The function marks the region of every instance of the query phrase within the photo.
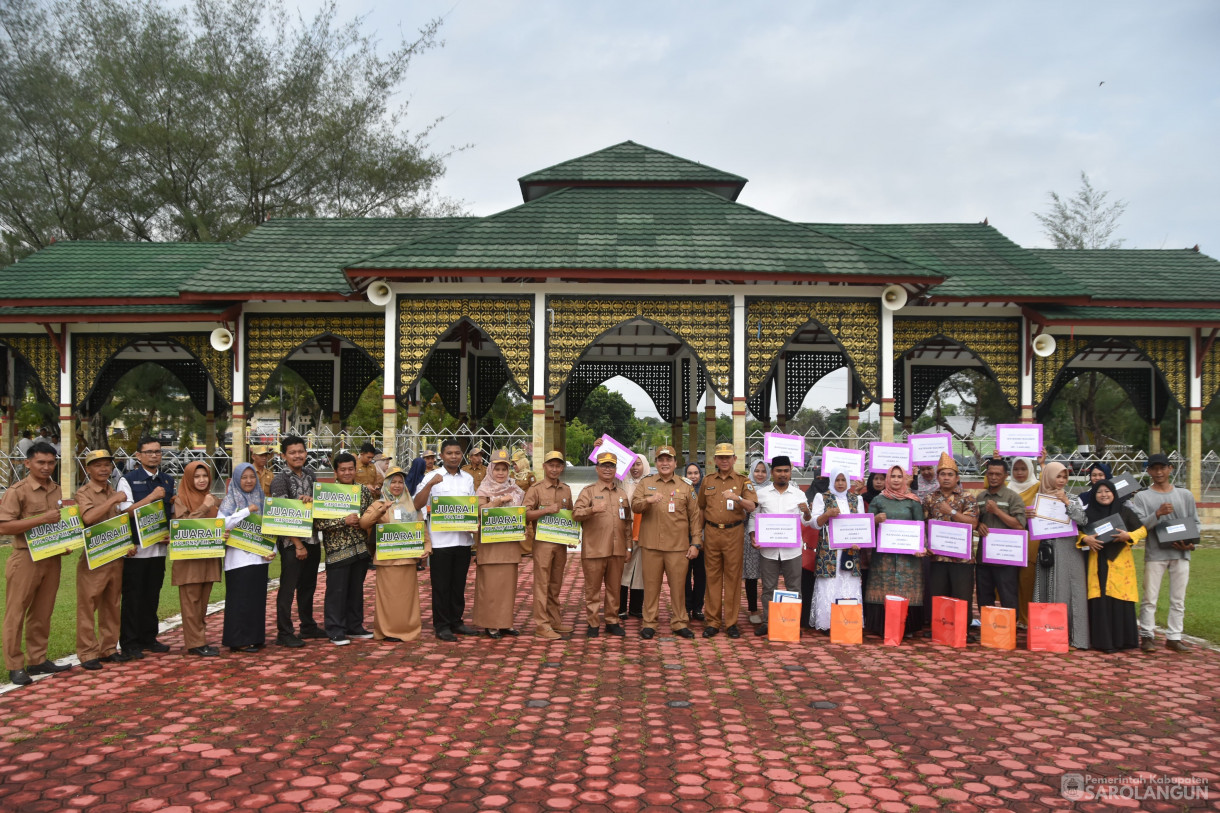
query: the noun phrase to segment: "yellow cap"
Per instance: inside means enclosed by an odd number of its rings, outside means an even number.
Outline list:
[[[89,451],[85,457],[85,465],[87,466],[96,461],[105,459],[106,460],[113,460],[113,455],[107,450],[101,449]]]
[[[433,449],[429,448],[425,448],[421,453],[421,457],[435,457],[436,453]]]
[[[544,463],[554,460],[560,461],[566,464],[566,460],[561,452],[556,450],[554,451],[548,452],[544,458]]]
[[[507,449],[501,448],[495,450],[490,457],[489,463],[493,466],[498,463],[502,463],[506,465],[511,465],[511,458]]]
[[[661,446],[655,451],[654,459],[666,455],[673,457],[676,457],[674,448],[670,446]]]
[[[387,470],[384,479],[388,481],[389,478],[394,475],[402,475],[405,479],[406,474],[403,469],[397,466],[393,466]]]
[[[602,452],[596,456],[596,463],[600,465],[605,463],[609,463],[617,465],[617,456],[612,452]]]
[[[251,455],[264,455],[271,454],[272,452],[271,448],[266,445],[251,445],[250,448]]]
[[[715,446],[714,452],[714,456],[731,456],[735,455],[735,451],[733,445],[730,443],[720,443]]]

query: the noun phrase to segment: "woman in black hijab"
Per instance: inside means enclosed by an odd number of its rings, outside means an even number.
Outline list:
[[[1134,559],[1130,548],[1147,538],[1147,531],[1133,511],[1118,497],[1116,488],[1109,479],[1096,482],[1092,488],[1092,498],[1085,510],[1088,525],[1081,530],[1077,546],[1088,551],[1087,576],[1088,588],[1087,597],[1091,647],[1109,653],[1125,649],[1137,649],[1140,643],[1135,611],[1139,600]],[[1104,525],[1114,525],[1116,516],[1124,528],[1105,542],[1099,538],[1113,532]]]

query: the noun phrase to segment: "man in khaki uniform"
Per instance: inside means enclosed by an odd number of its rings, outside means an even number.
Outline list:
[[[272,449],[265,445],[252,445],[250,449],[251,455],[251,462],[254,468],[264,495],[269,495],[271,483],[274,477],[274,472],[267,466],[272,457]]]
[[[583,489],[576,501],[573,516],[582,525],[581,558],[585,582],[584,597],[587,616],[587,637],[597,637],[599,630],[599,608],[602,603],[603,585],[605,590],[604,613],[607,635],[625,636],[625,631],[618,622],[619,588],[631,538],[632,514],[626,492],[615,478],[617,457],[609,451],[597,455],[597,481]]]
[[[367,442],[362,445],[360,452],[356,457],[356,469],[355,482],[365,486],[368,490],[378,493],[380,492],[383,478],[381,472],[372,460],[378,451],[372,443]]]
[[[529,459],[523,450],[517,449],[512,454],[513,468],[511,474],[516,484],[523,492],[528,493],[529,489],[536,483],[536,478],[532,470]],[[532,555],[533,549],[533,537],[532,533],[527,533],[526,541],[522,546],[523,555]]]
[[[120,629],[120,604],[123,569],[122,559],[118,559],[91,570],[83,552],[78,561],[76,577],[76,654],[85,670],[102,670],[102,661],[121,662],[131,660],[131,656],[117,651]],[[103,449],[89,452],[85,458],[85,468],[88,480],[75,493],[74,498],[79,509],[82,524],[87,527],[124,514],[118,506],[128,500],[124,493],[112,487],[109,478],[113,468],[112,453]]]
[[[534,558],[533,617],[535,624],[535,636],[546,639],[557,639],[572,631],[572,627],[563,623],[559,599],[567,557],[567,545],[534,540],[532,548]],[[543,466],[545,478],[542,482],[531,485],[525,494],[523,502],[528,525],[527,540],[533,540],[535,523],[543,516],[574,508],[571,488],[559,480],[567,465],[561,452],[551,451],[545,457]]]
[[[59,665],[47,658],[49,630],[61,573],[61,556],[54,556],[35,562],[30,555],[25,532],[44,524],[59,521],[61,504],[60,486],[50,479],[58,460],[54,447],[44,441],[35,441],[27,451],[27,476],[7,489],[0,501],[0,535],[12,535],[12,549],[6,565],[6,591],[3,627],[3,652],[11,683],[28,686],[32,681],[30,675],[63,672],[71,667]],[[26,654],[22,653],[21,642],[24,629]]]
[[[461,469],[470,474],[475,484],[475,488],[476,492],[487,474],[487,468],[484,462],[484,453],[482,447],[476,444],[467,453],[470,463]]]
[[[642,516],[640,535],[644,584],[644,598],[641,637],[649,640],[655,636],[658,620],[662,575],[669,581],[670,596],[671,630],[680,637],[693,638],[685,608],[685,578],[689,561],[698,555],[703,524],[703,519],[693,487],[675,475],[676,462],[674,448],[665,445],[657,450],[655,458],[657,473],[641,479],[632,496],[631,509]]]
[[[741,600],[743,556],[747,514],[756,508],[756,493],[751,479],[735,470],[736,458],[732,444],[723,443],[716,446],[714,454],[715,470],[704,478],[699,488],[698,505],[703,514],[704,546],[704,560],[707,579],[705,601],[706,622],[702,637],[714,637],[722,628],[730,638],[740,638],[737,623]]]

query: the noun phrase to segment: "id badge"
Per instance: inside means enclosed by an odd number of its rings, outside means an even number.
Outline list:
[[[625,507],[620,506],[618,511],[620,520],[625,520],[626,516]]]
[[[728,511],[733,511],[735,505],[734,501],[730,499],[726,501],[726,507]]]
[[[674,513],[676,509],[675,503],[671,500],[668,504],[668,513]]]

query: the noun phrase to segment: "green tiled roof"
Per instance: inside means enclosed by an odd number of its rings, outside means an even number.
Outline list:
[[[856,245],[693,188],[569,188],[514,208],[391,250],[350,266],[354,269],[382,270],[401,269],[533,270],[568,269],[617,270],[689,270],[695,278],[700,271],[769,272],[896,278],[936,278],[940,274],[883,253]]]
[[[622,184],[630,186],[651,185],[667,186],[686,185],[705,188],[730,199],[736,199],[747,179],[718,169],[629,141],[621,143],[523,176],[519,180],[526,202],[565,186],[604,185]]]
[[[134,314],[145,315],[221,314],[227,309],[227,305],[216,304],[182,303],[183,304],[121,305],[53,306],[30,306],[6,307],[1,313],[5,316],[50,316]]]
[[[0,271],[0,300],[99,297],[177,297],[181,282],[229,249],[229,243],[170,243],[83,241],[66,241],[55,243]]]
[[[1049,321],[1071,323],[1074,319],[1078,323],[1100,321],[1128,321],[1177,322],[1203,325],[1208,324],[1215,326],[1220,325],[1220,308],[1168,308],[1146,307],[1082,306],[1069,306],[1037,305],[1033,309]]]
[[[1045,261],[1089,291],[1093,298],[1107,300],[1220,301],[1220,262],[1204,254],[1188,249],[1149,250],[1127,249],[1067,250],[1029,249],[1029,253]]]
[[[183,292],[220,294],[292,292],[311,293],[349,293],[352,289],[342,271],[344,266],[368,256],[469,221],[469,218],[286,218],[264,222],[232,245],[230,251],[202,268],[181,286]]]
[[[1075,280],[1066,277],[1047,261],[1014,243],[991,226],[979,223],[943,224],[833,224],[817,223],[808,225],[826,233],[882,251],[935,270],[948,278],[929,292],[933,296],[959,297],[966,296],[1066,297],[1087,295],[1087,290]]]

